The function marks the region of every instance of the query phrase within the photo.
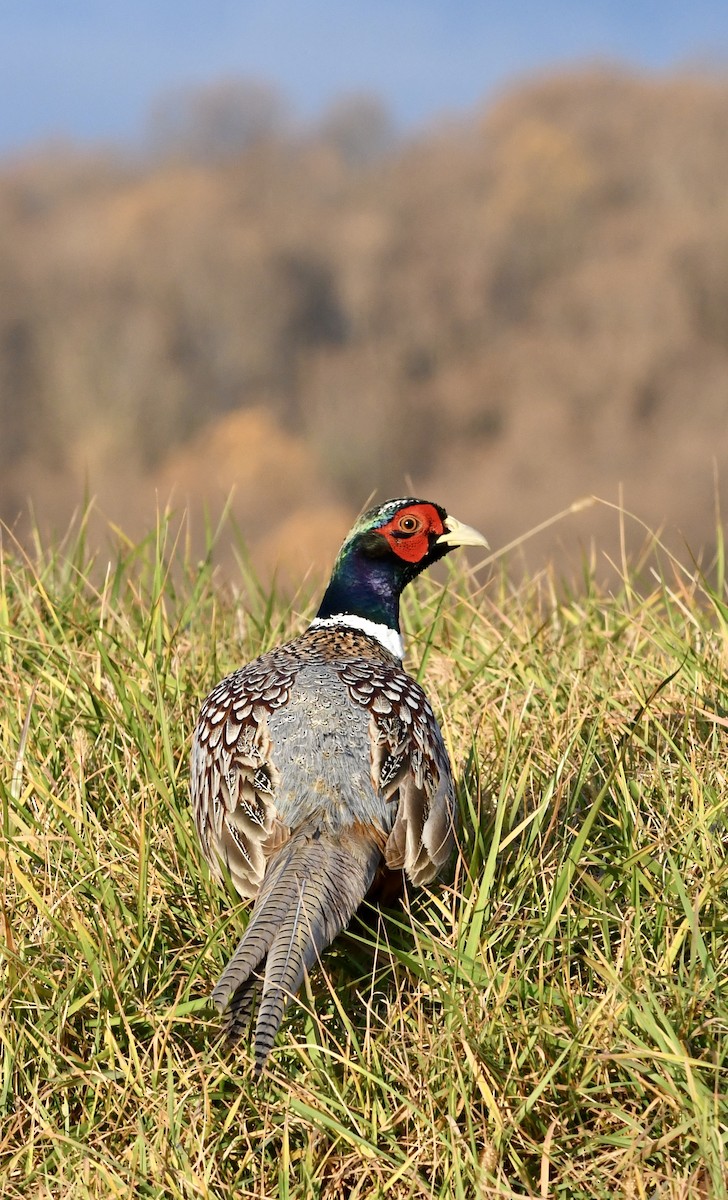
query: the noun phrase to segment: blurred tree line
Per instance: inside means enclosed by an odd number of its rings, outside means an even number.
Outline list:
[[[697,545],[713,536],[713,467],[728,478],[728,81],[705,77],[642,78],[615,70],[592,69],[523,84],[481,112],[401,140],[385,107],[373,96],[343,97],[311,129],[298,126],[277,91],[266,84],[232,80],[163,97],[150,114],[145,154],[82,153],[70,146],[39,152],[0,167],[0,517],[12,523],[31,497],[38,516],[63,524],[87,481],[112,516],[133,521],[172,486],[195,503],[237,486],[241,525],[274,556],[300,551],[303,561],[331,542],[370,493],[429,492],[503,541],[588,491],[615,497],[622,482],[627,504],[650,523],[673,522]]]

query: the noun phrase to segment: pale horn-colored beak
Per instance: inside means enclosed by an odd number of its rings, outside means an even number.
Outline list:
[[[489,544],[483,535],[475,529],[464,524],[448,514],[445,523],[445,532],[438,537],[438,542],[443,542],[455,547],[468,546],[479,546],[489,549]]]

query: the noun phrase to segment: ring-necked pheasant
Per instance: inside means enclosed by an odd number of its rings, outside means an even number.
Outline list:
[[[321,953],[347,924],[379,875],[403,870],[415,884],[430,883],[448,861],[454,844],[454,792],[450,765],[437,721],[421,687],[403,670],[398,601],[403,588],[423,570],[460,545],[488,545],[481,534],[452,518],[437,504],[406,497],[366,511],[345,539],[315,620],[300,637],[265,654],[221,681],[203,703],[193,740],[191,790],[195,821],[205,857],[218,880],[225,865],[240,896],[256,898],[245,933],[213,992],[213,1001],[226,1012],[225,1031],[230,1044],[244,1029],[260,991],[254,1041],[256,1074],[263,1068],[289,1000]]]

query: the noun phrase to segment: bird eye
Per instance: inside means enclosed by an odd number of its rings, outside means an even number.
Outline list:
[[[418,529],[420,525],[418,519],[413,516],[403,516],[400,521],[400,529],[404,532],[411,533]]]

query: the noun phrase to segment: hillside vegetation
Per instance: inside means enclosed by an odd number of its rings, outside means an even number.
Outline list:
[[[713,586],[654,544],[644,551],[650,590],[637,594],[627,568],[617,591],[602,592],[586,567],[581,593],[559,598],[548,575],[511,586],[505,574],[477,580],[456,562],[444,582],[418,580],[404,605],[409,665],[432,696],[456,768],[462,831],[458,867],[440,887],[412,893],[403,910],[369,917],[338,941],[288,1014],[263,1081],[253,1085],[247,1048],[225,1058],[215,1044],[219,1021],[205,1000],[247,918],[202,868],[187,804],[188,740],[200,698],[223,673],[305,626],[312,601],[273,594],[241,566],[234,589],[215,582],[209,552],[201,563],[188,557],[186,527],[168,516],[138,545],[119,535],[111,561],[94,561],[81,526],[56,550],[40,544],[27,555],[5,536],[0,563],[0,774],[3,928],[0,997],[0,1191],[5,1200],[237,1197],[344,1198],[643,1197],[725,1196],[728,1128],[728,867],[726,863],[728,605],[720,540]]]
[[[134,162],[118,153],[39,152],[0,170],[0,425],[0,516],[13,522],[30,494],[38,520],[62,530],[86,485],[126,530],[147,528],[157,495],[219,506],[235,483],[235,512],[263,565],[287,562],[294,577],[303,562],[328,557],[368,494],[432,493],[503,542],[586,492],[623,500],[654,528],[665,522],[686,536],[694,552],[712,541],[714,477],[728,474],[728,82],[716,76],[637,77],[617,70],[592,69],[522,84],[480,112],[397,143],[375,103],[343,104],[319,129],[297,132],[282,121],[274,95],[247,90],[173,98],[157,115],[155,153]],[[578,533],[610,547],[608,527],[593,512]]]

